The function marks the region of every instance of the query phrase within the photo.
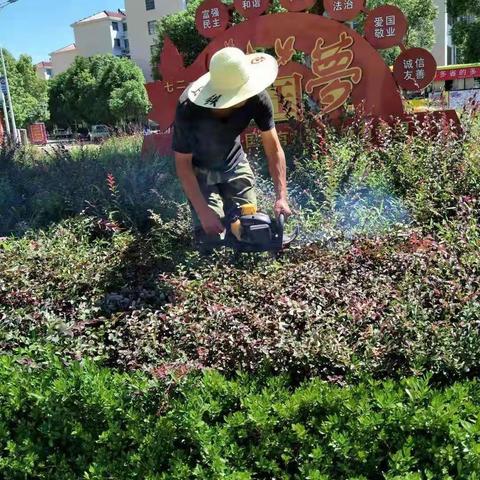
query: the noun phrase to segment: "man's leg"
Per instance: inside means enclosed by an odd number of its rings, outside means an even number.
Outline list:
[[[197,171],[196,174],[200,189],[209,207],[222,219],[224,215],[223,210],[223,203],[218,186],[214,183],[215,179],[207,172],[201,171]],[[222,236],[218,235],[208,235],[204,232],[197,214],[192,205],[190,203],[194,233],[194,242],[197,249],[204,253],[210,253],[212,249],[203,244],[214,243],[220,241]]]
[[[239,164],[236,168],[232,176],[217,186],[218,187],[220,195],[223,200],[225,214],[227,214],[238,205],[252,204],[257,205],[257,199],[255,191],[255,177],[248,161],[246,161]]]

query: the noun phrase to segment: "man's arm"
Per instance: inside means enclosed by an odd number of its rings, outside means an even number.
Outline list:
[[[277,130],[275,128],[261,133],[264,148],[268,161],[269,171],[275,186],[276,200],[274,210],[277,217],[282,213],[287,217],[291,215],[291,211],[288,202],[287,188],[286,171],[286,163],[285,154],[278,137]]]
[[[175,156],[176,170],[184,191],[187,197],[190,201],[197,214],[202,225],[203,230],[209,235],[215,235],[223,232],[224,228],[218,215],[208,206],[207,202],[203,196],[193,169],[192,162],[192,153],[188,154],[175,152]]]

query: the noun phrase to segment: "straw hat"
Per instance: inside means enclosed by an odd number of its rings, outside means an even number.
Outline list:
[[[262,53],[256,53],[247,55],[240,49],[233,47],[227,47],[216,52],[211,58],[209,72],[193,82],[188,91],[188,97],[195,104],[203,107],[221,109],[229,108],[258,94],[271,85],[278,76],[278,65],[276,59],[270,55]]]

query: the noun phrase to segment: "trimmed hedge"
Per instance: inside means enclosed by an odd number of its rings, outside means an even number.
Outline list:
[[[356,386],[340,387],[314,378],[294,388],[284,377],[271,377],[266,380],[241,375],[229,381],[213,370],[182,377],[183,373],[158,372],[161,378],[152,378],[142,373],[128,374],[101,368],[89,361],[66,366],[56,357],[36,363],[30,359],[3,355],[0,359],[0,477],[6,479],[191,479],[368,479],[480,479],[480,382],[468,381],[445,388],[435,387],[429,377],[405,379],[399,382],[365,380]]]

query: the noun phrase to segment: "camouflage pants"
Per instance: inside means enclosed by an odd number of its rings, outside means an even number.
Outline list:
[[[222,220],[236,205],[253,204],[257,205],[257,200],[255,190],[255,178],[249,163],[246,159],[238,164],[233,171],[226,174],[196,167],[194,169],[201,191],[209,207],[217,213]],[[193,207],[190,204],[196,241],[197,240],[212,240],[219,239],[221,236],[208,236],[204,233],[199,219]]]

